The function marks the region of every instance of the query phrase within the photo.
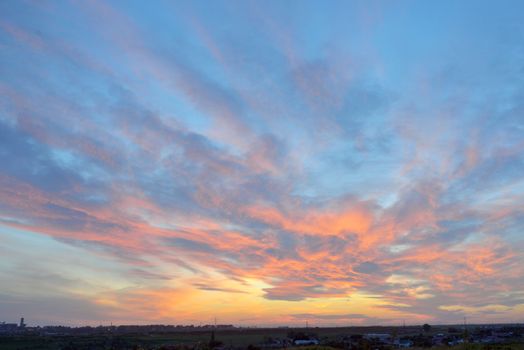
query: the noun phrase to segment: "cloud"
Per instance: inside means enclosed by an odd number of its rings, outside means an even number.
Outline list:
[[[210,285],[203,283],[195,283],[194,286],[201,290],[208,291],[212,291],[230,293],[246,293],[245,291],[237,290],[238,289],[224,288],[218,287]]]
[[[359,314],[339,314],[341,315],[333,314],[292,314],[290,316],[298,320],[308,319],[327,320],[347,320],[360,319],[364,319],[369,318],[365,315]]]
[[[130,318],[125,309],[138,304],[137,320],[171,319],[170,312],[178,312],[189,321],[198,318],[181,300],[200,302],[201,293],[235,310],[234,298],[259,307],[253,319],[266,320],[284,314],[291,319],[307,316],[322,321],[386,322],[407,316],[422,320],[453,321],[459,313],[496,311],[511,318],[519,309],[523,281],[522,255],[524,142],[522,67],[515,63],[523,47],[516,34],[503,43],[493,38],[495,28],[475,28],[489,34],[481,45],[472,33],[457,31],[456,37],[473,44],[471,48],[452,48],[452,40],[441,40],[426,26],[428,41],[405,37],[389,26],[399,18],[385,10],[363,39],[361,29],[343,26],[347,32],[332,35],[324,24],[310,33],[298,18],[283,22],[280,6],[233,8],[217,6],[217,16],[188,5],[190,16],[181,21],[180,11],[165,11],[160,3],[144,12],[95,1],[88,4],[67,4],[48,17],[22,3],[3,5],[6,14],[0,20],[0,46],[7,51],[0,64],[0,205],[1,241],[11,233],[32,232],[54,241],[44,248],[50,257],[71,248],[85,253],[93,267],[103,260],[110,274],[86,295],[77,295],[72,287],[94,277],[70,278],[70,272],[46,275],[47,283],[60,285],[58,293],[81,310],[94,306],[86,321],[60,308],[61,315],[86,323],[98,317]],[[350,313],[298,309],[303,305],[319,308],[362,293],[380,300],[384,319],[373,316],[372,307]],[[1,267],[5,277],[30,291],[33,282],[9,263]],[[390,50],[386,38],[406,44],[403,50]],[[17,299],[9,292],[4,307],[12,311]],[[69,31],[61,30],[72,15],[76,24]],[[65,266],[81,271],[71,255]],[[360,50],[362,40],[377,50]],[[28,242],[15,241],[18,254]],[[431,53],[426,58],[426,42],[432,42]],[[29,243],[28,257],[38,249]],[[53,310],[42,308],[42,320]],[[15,253],[10,252],[8,261],[18,261]],[[308,14],[303,23],[317,23]],[[275,313],[276,304],[289,311]],[[52,305],[60,298],[46,295]]]

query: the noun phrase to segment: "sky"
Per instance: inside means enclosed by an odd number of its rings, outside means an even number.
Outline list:
[[[28,325],[171,324],[210,324],[214,322],[246,326],[308,325],[327,326],[462,323],[524,322],[524,1],[289,1],[115,1],[0,1],[0,321],[15,322],[24,316]]]

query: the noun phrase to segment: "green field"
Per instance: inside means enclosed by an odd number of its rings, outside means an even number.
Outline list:
[[[186,331],[156,334],[115,334],[52,336],[26,335],[12,336],[0,336],[0,350],[80,350],[131,349],[135,348],[144,349],[157,349],[163,345],[177,345],[183,347],[206,350],[211,339],[211,331],[201,331]],[[221,342],[225,348],[246,348],[250,345],[259,346],[267,337],[278,338],[285,338],[291,331],[308,333],[316,335],[324,343],[336,340],[352,334],[383,333],[395,334],[400,337],[406,335],[415,335],[420,333],[420,327],[367,327],[290,329],[286,328],[258,329],[254,328],[250,329],[216,330],[215,339]],[[467,344],[453,347],[432,347],[436,350],[524,350],[524,344],[485,345],[481,344]],[[321,346],[319,347],[302,347],[301,350],[327,350],[329,347]],[[437,333],[444,330],[437,326],[432,328],[432,333]]]

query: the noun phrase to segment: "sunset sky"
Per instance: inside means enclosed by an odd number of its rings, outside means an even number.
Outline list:
[[[210,324],[214,322],[246,326],[391,324],[460,323],[465,315],[469,322],[524,322],[524,1],[511,1],[266,1],[61,1],[0,0],[0,321],[15,322],[23,315],[29,325],[170,324]]]

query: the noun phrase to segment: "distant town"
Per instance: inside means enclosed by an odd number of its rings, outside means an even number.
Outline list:
[[[108,349],[115,350],[168,350],[172,349],[185,350],[255,350],[296,348],[302,350],[384,350],[408,348],[418,349],[427,348],[443,349],[450,348],[478,350],[524,350],[524,324],[472,325],[430,325],[333,327],[305,327],[301,328],[281,327],[270,328],[238,327],[229,324],[185,325],[122,325],[70,327],[66,326],[28,326],[22,317],[18,323],[0,322],[0,349],[35,350],[39,349],[80,350]]]

